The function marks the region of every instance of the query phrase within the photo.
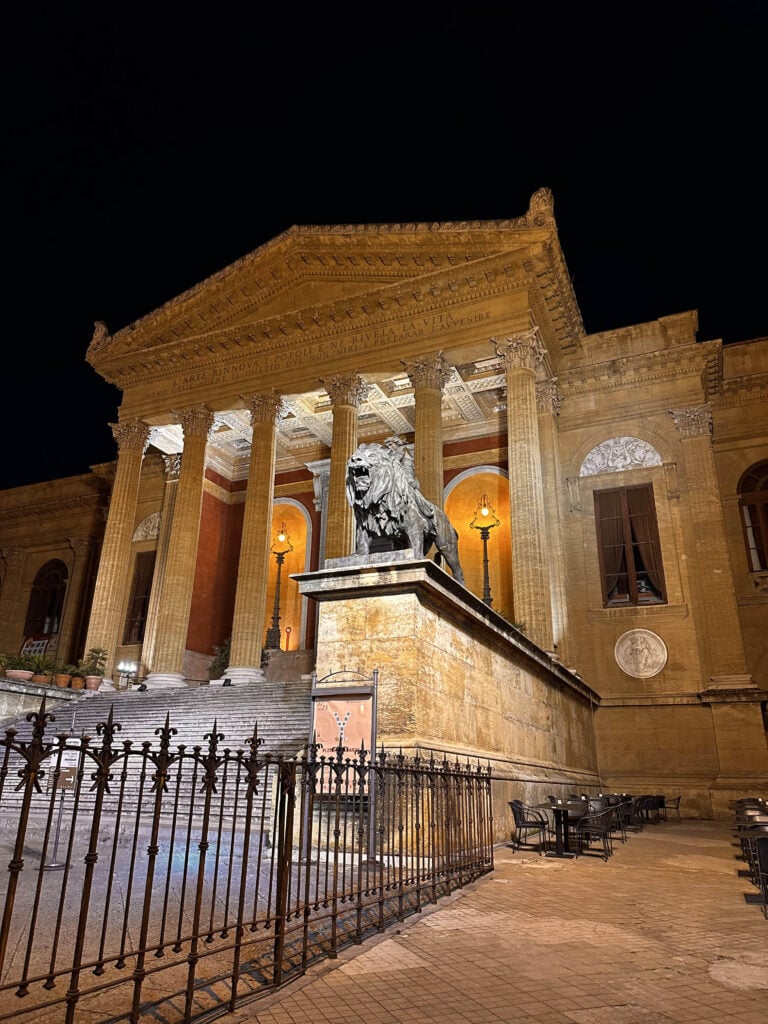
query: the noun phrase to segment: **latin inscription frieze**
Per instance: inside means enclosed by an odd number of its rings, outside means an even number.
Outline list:
[[[336,360],[362,352],[370,352],[380,348],[441,336],[447,332],[475,326],[492,320],[491,310],[475,310],[460,314],[444,311],[405,321],[345,334],[341,337],[327,338],[311,343],[296,346],[295,341],[229,364],[201,368],[176,376],[158,386],[147,388],[143,397],[146,402],[164,402],[171,398],[178,399],[179,393],[231,384],[240,385],[256,374],[260,380],[271,374],[282,374],[291,367],[317,366],[328,360]]]

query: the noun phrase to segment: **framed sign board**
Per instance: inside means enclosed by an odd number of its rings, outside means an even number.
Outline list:
[[[346,755],[351,756],[362,748],[367,751],[369,757],[374,753],[376,741],[376,693],[378,677],[377,669],[370,678],[357,673],[343,670],[320,679],[313,673],[312,682],[312,720],[310,742],[319,745],[318,753],[331,758],[339,746],[346,748]]]

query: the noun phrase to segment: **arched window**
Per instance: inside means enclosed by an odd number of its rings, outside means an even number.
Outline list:
[[[48,636],[58,633],[59,629],[68,576],[66,564],[60,560],[50,560],[38,572],[33,583],[24,630],[25,636]]]
[[[747,557],[750,572],[768,571],[768,460],[764,460],[754,466],[743,475],[738,488]]]

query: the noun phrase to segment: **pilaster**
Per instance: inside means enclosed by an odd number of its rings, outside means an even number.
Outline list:
[[[558,420],[562,399],[556,376],[548,380],[536,384],[536,397],[542,466],[545,470],[542,474],[545,528],[545,534],[549,555],[550,583],[552,598],[553,647],[556,651],[558,658],[568,661],[567,640],[567,594],[563,568],[565,564],[562,523],[560,517],[562,502],[561,484],[562,478],[559,443]]]
[[[81,634],[82,616],[86,601],[86,594],[92,561],[95,553],[95,543],[93,538],[88,536],[68,538],[68,543],[73,555],[72,569],[69,576],[60,629],[57,659],[64,662],[75,662],[77,643]]]
[[[503,360],[506,375],[508,455],[515,619],[525,625],[526,634],[544,650],[551,651],[553,646],[550,576],[545,543],[543,487],[535,383],[535,372],[545,353],[537,337],[537,328],[508,338],[501,342],[493,339],[498,356]]]
[[[701,605],[702,643],[709,680],[715,681],[720,677],[738,677],[746,684],[751,680],[747,672],[735,592],[731,574],[723,571],[730,563],[711,441],[712,425],[711,405],[705,404],[669,410],[680,437],[692,532],[692,542],[696,553],[695,564],[699,579],[699,600]]]
[[[9,653],[14,653],[16,647],[20,646],[15,632],[12,613],[21,603],[20,587],[25,559],[24,549],[12,547],[7,547],[0,550],[0,555],[5,565],[0,596],[0,650]]]

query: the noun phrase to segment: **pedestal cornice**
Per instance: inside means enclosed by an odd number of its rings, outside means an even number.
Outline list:
[[[575,673],[564,667],[492,609],[429,559],[414,559],[404,552],[380,553],[376,558],[355,555],[327,560],[325,569],[310,573],[290,574],[297,583],[301,594],[321,602],[348,599],[355,596],[384,595],[414,592],[420,602],[440,611],[441,616],[448,621],[454,621],[484,639],[513,646],[531,668],[538,666],[561,683],[595,705],[600,704],[600,697]]]

